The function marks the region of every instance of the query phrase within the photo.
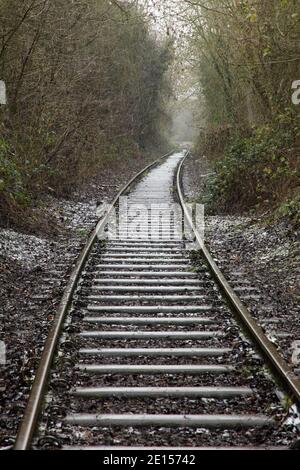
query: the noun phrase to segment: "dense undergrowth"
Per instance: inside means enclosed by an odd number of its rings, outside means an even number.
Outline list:
[[[199,91],[199,107],[201,111],[198,124],[199,130],[195,151],[200,157],[204,154],[211,162],[214,173],[207,185],[205,200],[211,212],[233,213],[238,212],[261,211],[281,217],[285,216],[299,225],[300,137],[300,87],[299,51],[300,25],[299,0],[266,0],[262,2],[225,0],[208,0],[204,3],[193,1],[190,15],[194,25],[190,41],[195,64],[193,68]]]
[[[296,225],[300,224],[300,130],[291,116],[284,115],[279,117],[271,123],[252,130],[251,135],[234,135],[225,147],[224,155],[215,158],[212,164],[214,171],[207,182],[205,194],[203,198],[209,211],[215,213],[240,213],[244,211],[260,211],[271,210],[275,216],[288,216]]]
[[[143,12],[131,3],[103,0],[67,2],[63,0],[0,0],[0,79],[5,81],[7,89],[7,105],[0,107],[0,222],[6,224],[17,221],[21,214],[39,201],[41,195],[45,193],[60,195],[68,193],[108,167],[117,169],[141,157],[149,146],[163,152],[166,146],[163,129],[167,121],[164,111],[164,99],[170,92],[166,76],[171,56],[171,41],[155,41]]]

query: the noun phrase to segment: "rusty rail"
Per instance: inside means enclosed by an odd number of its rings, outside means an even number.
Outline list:
[[[36,375],[31,389],[29,398],[21,424],[18,433],[14,447],[14,450],[26,450],[30,448],[34,432],[38,421],[49,374],[60,334],[78,282],[92,248],[97,239],[97,235],[106,224],[113,208],[120,198],[137,179],[141,177],[144,173],[158,164],[164,159],[171,155],[174,151],[168,153],[146,167],[131,179],[121,190],[115,198],[109,209],[105,215],[100,221],[90,237],[78,259],[75,267],[70,276],[69,281],[65,290],[51,329],[47,338]]]
[[[149,165],[131,179],[122,189],[114,200],[110,208],[97,225],[81,254],[71,275],[44,347],[40,362],[30,394],[28,402],[18,434],[14,448],[16,450],[26,450],[31,447],[32,439],[37,426],[50,371],[60,335],[78,282],[87,260],[97,238],[97,234],[105,227],[112,210],[120,198],[137,179],[150,169],[159,164],[161,160],[171,155],[173,151]],[[181,179],[183,164],[190,152],[186,152],[185,157],[178,166],[176,178],[177,193],[187,221],[194,233],[202,253],[215,279],[238,318],[244,325],[254,341],[262,352],[267,361],[271,364],[277,374],[298,403],[300,403],[300,380],[295,376],[287,363],[280,355],[273,344],[269,340],[230,286],[211,256],[194,224],[190,213],[185,203],[181,185]]]
[[[252,339],[258,347],[284,385],[294,398],[299,405],[300,403],[300,381],[295,375],[286,361],[279,353],[274,345],[270,341],[265,334],[262,329],[257,323],[247,308],[235,293],[213,259],[193,222],[192,217],[186,205],[181,186],[182,169],[186,158],[190,155],[189,150],[178,166],[176,179],[177,183],[177,190],[181,206],[182,206],[186,220],[194,233],[204,258],[213,276],[226,298],[238,318],[246,328]]]

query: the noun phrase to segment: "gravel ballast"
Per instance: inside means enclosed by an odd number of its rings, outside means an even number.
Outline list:
[[[300,261],[299,255],[300,251],[299,233],[284,220],[273,223],[268,223],[265,216],[215,215],[205,217],[205,241],[216,262],[257,321],[264,329],[267,335],[276,345],[281,353],[300,378],[300,358],[298,354],[298,364],[293,357],[297,341],[300,341],[300,314],[299,307],[300,285],[299,281]],[[186,197],[196,201],[203,190],[206,177],[210,173],[207,158],[198,158],[191,156],[185,161],[183,182]]]
[[[58,199],[52,196],[47,196],[40,201],[37,211],[45,222],[44,226],[40,223],[34,224],[33,220],[23,221],[16,226],[22,227],[22,232],[12,227],[0,227],[0,339],[6,345],[6,364],[0,364],[0,448],[8,448],[13,445],[39,360],[46,338],[59,304],[70,273],[76,261],[99,217],[99,207],[112,201],[119,190],[131,177],[147,165],[147,159],[139,158],[130,165],[123,164],[118,175],[109,169],[84,189],[77,191],[68,199]]]

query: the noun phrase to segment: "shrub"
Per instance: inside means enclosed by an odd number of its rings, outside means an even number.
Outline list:
[[[300,195],[298,194],[291,198],[290,198],[280,205],[275,214],[275,216],[280,217],[278,218],[285,217],[286,217],[292,221],[296,227],[300,227]]]
[[[0,216],[9,212],[12,204],[24,207],[50,189],[57,194],[66,193],[95,176],[106,166],[114,166],[117,161],[133,159],[152,142],[159,143],[161,139],[164,97],[168,92],[166,73],[169,66],[171,46],[169,41],[156,41],[149,29],[143,9],[129,2],[112,2],[108,0],[97,0],[69,2],[62,0],[43,1],[33,0],[2,0],[0,4],[0,34],[5,40],[0,48],[1,79],[7,83],[8,104],[0,109],[0,133],[4,138],[1,149],[0,176],[1,205]]]
[[[299,136],[297,127],[293,126],[287,116],[281,116],[274,122],[256,129],[250,137],[240,137],[234,138],[232,143],[226,149],[225,156],[215,163],[215,174],[208,180],[205,200],[210,211],[233,212],[242,211],[257,208],[271,207],[275,208],[296,191],[299,184],[299,150],[296,145]]]

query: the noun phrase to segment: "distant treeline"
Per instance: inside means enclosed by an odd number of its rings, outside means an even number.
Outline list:
[[[0,0],[0,79],[7,83],[8,105],[0,107],[0,216],[9,217],[18,207],[30,205],[33,199],[50,188],[57,193],[67,191],[96,173],[104,165],[118,159],[134,158],[147,146],[161,145],[163,122],[165,118],[163,105],[164,97],[169,91],[165,76],[170,60],[170,45],[157,43],[149,31],[143,12],[129,3],[105,0]]]
[[[185,1],[189,6],[189,21],[192,26],[191,42],[192,50],[191,56],[200,92],[200,106],[203,110],[197,147],[197,151],[217,159],[215,176],[210,185],[210,205],[229,211],[259,207],[272,207],[293,214],[299,210],[300,126],[300,106],[292,102],[292,83],[300,78],[300,0],[207,0],[203,1]]]

